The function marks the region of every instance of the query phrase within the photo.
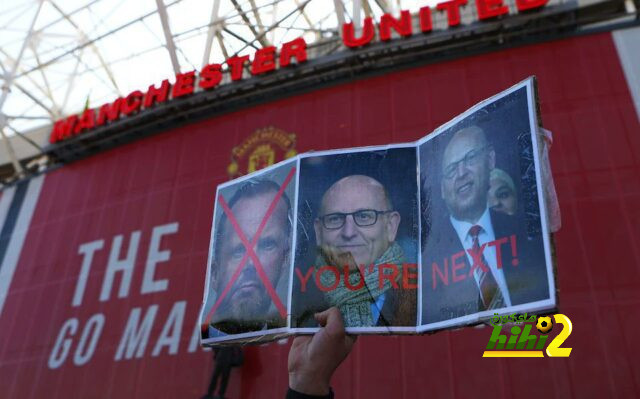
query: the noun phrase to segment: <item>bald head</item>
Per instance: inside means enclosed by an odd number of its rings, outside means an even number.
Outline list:
[[[368,196],[372,199],[371,203],[377,207],[372,209],[386,210],[390,210],[392,207],[385,187],[378,181],[368,176],[362,175],[352,175],[343,178],[336,182],[327,190],[323,196],[320,209],[321,214],[327,213],[327,204],[332,205],[340,201],[339,197],[352,197],[358,203],[362,203],[362,196]]]
[[[460,130],[455,133],[445,149],[442,162],[442,171],[441,194],[452,216],[459,220],[476,223],[486,208],[489,188],[489,176],[491,171],[495,166],[495,152],[488,142],[483,130],[477,126],[471,126]]]
[[[327,190],[323,196],[318,216],[314,224],[318,246],[330,246],[335,252],[344,253],[350,252],[357,264],[371,264],[385,252],[395,240],[400,220],[400,216],[398,212],[393,211],[387,192],[383,185],[373,178],[362,175],[351,175],[336,182]],[[340,220],[335,227],[327,222],[328,218]]]
[[[447,167],[447,162],[451,162],[451,160],[455,160],[459,157],[460,152],[468,148],[480,148],[486,146],[488,143],[484,131],[477,126],[471,126],[460,130],[455,133],[445,149],[443,160],[443,169]]]

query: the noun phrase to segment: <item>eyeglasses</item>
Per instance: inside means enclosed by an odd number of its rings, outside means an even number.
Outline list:
[[[323,225],[326,229],[334,230],[343,227],[346,221],[346,216],[352,215],[356,225],[360,227],[364,227],[373,225],[378,221],[378,215],[394,212],[392,210],[384,211],[366,209],[348,213],[333,213],[318,217],[322,221]]]
[[[444,168],[443,174],[446,179],[452,179],[455,175],[459,164],[462,163],[466,167],[474,166],[478,164],[482,159],[483,152],[489,147],[488,145],[480,148],[468,151],[463,158],[458,161],[453,162],[448,165]]]

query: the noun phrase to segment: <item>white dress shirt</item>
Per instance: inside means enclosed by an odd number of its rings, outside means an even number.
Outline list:
[[[473,239],[469,233],[470,228],[475,225],[479,225],[482,229],[478,236],[479,245],[480,247],[484,244],[495,240],[495,236],[488,207],[484,212],[477,223],[472,224],[464,221],[460,221],[450,216],[450,220],[461,242],[470,265],[473,265],[473,259],[467,250],[473,248]],[[497,266],[495,246],[486,245],[482,253],[491,271],[504,298],[505,306],[511,306],[511,302],[503,269],[498,269]],[[478,273],[474,273],[476,284],[479,288],[479,277]]]

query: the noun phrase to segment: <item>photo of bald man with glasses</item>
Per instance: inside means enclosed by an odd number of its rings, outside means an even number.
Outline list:
[[[493,209],[489,196],[491,173],[496,167],[499,147],[502,162],[515,171],[533,169],[533,161],[521,156],[521,151],[531,153],[531,134],[516,135],[510,130],[512,121],[494,111],[495,122],[485,119],[482,126],[465,120],[427,141],[420,148],[424,240],[422,248],[422,324],[441,323],[438,327],[447,327],[446,321],[458,319],[457,324],[469,324],[479,320],[467,317],[478,313],[491,314],[495,312],[505,313],[512,307],[549,299],[549,291],[542,239],[538,229],[530,229],[533,233],[527,233],[527,228],[541,224],[539,214],[525,217],[507,214]],[[519,181],[520,188],[536,196],[535,180],[531,186]]]
[[[338,154],[321,159],[305,160],[311,163],[313,171],[319,170],[314,163],[322,164],[330,170],[340,164],[343,173],[325,175],[324,185],[329,184],[307,216],[305,225],[298,228],[313,230],[314,238],[302,243],[308,247],[306,258],[311,267],[305,269],[300,262],[296,261],[298,284],[307,276],[303,292],[294,285],[293,295],[309,298],[309,292],[315,291],[315,306],[337,306],[342,313],[346,327],[412,327],[416,325],[417,286],[417,234],[412,237],[406,237],[406,231],[417,233],[417,177],[413,171],[413,184],[404,187],[401,193],[394,183],[394,193],[414,198],[409,204],[414,210],[407,210],[406,199],[399,208],[393,201],[385,184],[398,178],[397,173],[391,166],[391,160],[405,153],[415,160],[415,149],[401,149],[397,155],[392,149],[381,153]],[[403,223],[411,224],[403,229],[402,245],[399,241],[400,227]],[[303,159],[301,173],[305,173]],[[403,279],[412,283],[403,285]]]

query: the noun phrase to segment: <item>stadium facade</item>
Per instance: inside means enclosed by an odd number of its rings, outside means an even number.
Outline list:
[[[82,112],[51,131],[51,143],[46,149],[47,164],[0,192],[0,398],[79,397],[196,398],[204,394],[212,369],[211,353],[200,348],[198,319],[205,277],[215,191],[219,183],[302,152],[414,141],[474,104],[534,74],[537,78],[542,124],[553,133],[551,164],[562,215],[562,227],[554,236],[560,310],[573,320],[569,359],[487,359],[481,357],[490,333],[489,328],[469,328],[424,336],[360,338],[354,350],[335,375],[333,385],[338,397],[632,397],[640,395],[639,343],[634,339],[640,316],[640,22],[632,2],[611,1],[582,3],[549,1],[523,11],[516,2],[505,2],[509,12],[481,18],[477,8],[467,6],[452,25],[451,12],[432,12],[431,26],[425,29],[425,11],[410,10],[410,35],[398,16],[384,41],[380,21],[371,21],[374,37],[350,47],[342,36],[305,46],[306,60],[298,53],[291,65],[270,67],[269,59],[251,72],[254,58],[236,80],[225,66],[208,71],[221,73],[215,87],[198,86],[203,73],[175,79],[163,100],[144,104],[148,90],[118,101],[131,112],[109,110],[116,116],[96,123],[101,109],[92,110],[93,122]],[[232,372],[228,397],[282,398],[286,390],[289,341],[245,348],[245,364]],[[188,94],[175,89],[178,79],[187,79]],[[351,36],[366,38],[367,24]]]

